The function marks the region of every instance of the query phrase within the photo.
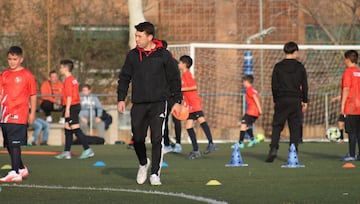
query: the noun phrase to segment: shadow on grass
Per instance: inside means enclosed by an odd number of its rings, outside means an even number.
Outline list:
[[[131,168],[115,167],[111,167],[109,168],[105,168],[102,172],[102,174],[107,175],[113,174],[119,176],[120,176],[127,179],[134,180],[132,179],[136,178],[137,168]]]
[[[251,152],[247,152],[243,154],[242,155],[243,158],[245,154],[246,157],[251,157],[256,159],[265,163],[265,160],[267,156],[267,153],[263,153]],[[287,162],[287,158],[285,158],[281,156],[277,155],[276,159],[274,160],[284,161],[282,162]]]
[[[300,154],[306,155],[319,158],[324,159],[334,160],[338,160],[342,157],[341,156],[333,154],[329,154],[320,152],[315,152],[301,151]]]

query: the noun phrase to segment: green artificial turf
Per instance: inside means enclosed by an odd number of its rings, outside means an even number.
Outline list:
[[[360,203],[359,183],[360,179],[360,162],[353,162],[357,167],[353,169],[342,169],[343,162],[338,161],[348,150],[348,144],[322,143],[307,143],[301,144],[298,156],[300,163],[305,165],[305,168],[289,169],[280,167],[288,161],[288,144],[282,143],[279,152],[279,157],[272,163],[264,163],[268,150],[268,143],[262,143],[252,148],[246,148],[241,150],[243,162],[248,164],[248,167],[224,167],[230,162],[232,153],[231,144],[218,144],[218,151],[194,160],[189,160],[185,158],[191,148],[189,144],[183,146],[183,154],[167,153],[164,160],[169,166],[162,169],[161,180],[164,185],[156,187],[150,186],[148,181],[143,185],[137,185],[135,180],[138,165],[135,153],[124,145],[92,146],[96,153],[95,157],[87,160],[79,160],[75,157],[70,160],[55,160],[53,156],[23,155],[23,159],[31,171],[31,175],[20,184],[1,184],[0,203],[94,203],[98,204],[117,203],[202,203],[204,202],[168,195],[148,194],[153,191],[179,193],[230,203],[352,203]],[[62,147],[24,147],[23,150],[50,151],[61,151]],[[0,154],[0,166],[10,163],[8,154]],[[208,186],[204,185],[210,180],[218,180],[222,185],[217,186]],[[94,167],[93,164],[97,161],[102,161],[106,163],[106,167]],[[73,150],[78,152],[82,150],[80,146],[73,146]],[[0,170],[0,176],[5,176],[8,170]],[[126,192],[126,190],[137,190],[142,192]],[[200,144],[201,149],[205,148],[206,144]],[[78,189],[67,189],[72,186]],[[49,189],[59,187],[61,189]]]

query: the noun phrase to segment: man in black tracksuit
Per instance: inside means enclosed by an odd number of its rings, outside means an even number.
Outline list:
[[[297,60],[296,60],[299,48],[295,42],[289,42],[284,45],[285,59],[284,59],[276,64],[273,70],[272,77],[272,88],[273,100],[275,104],[275,112],[273,117],[272,134],[269,154],[266,159],[266,162],[272,162],[276,158],[279,145],[280,134],[283,129],[284,125],[287,119],[290,132],[290,145],[294,143],[296,150],[301,137],[302,115],[302,111],[306,111],[308,100],[308,87],[306,70],[302,64]]]
[[[118,95],[118,111],[122,114],[125,110],[125,104],[124,100],[127,95],[130,81],[132,84],[132,97],[131,122],[134,144],[134,148],[140,164],[137,176],[137,184],[143,184],[147,178],[147,172],[150,165],[150,161],[146,155],[145,138],[147,134],[148,127],[150,127],[151,140],[152,146],[152,157],[151,161],[152,165],[150,180],[151,185],[161,185],[160,178],[160,167],[162,160],[162,140],[165,126],[164,122],[167,114],[167,106],[171,106],[173,111],[175,109],[180,112],[181,105],[180,104],[182,99],[180,74],[176,64],[171,55],[164,47],[161,41],[154,39],[155,30],[153,24],[146,21],[135,26],[136,30],[135,38],[137,46],[129,52],[126,59],[119,76],[118,87],[117,91]]]

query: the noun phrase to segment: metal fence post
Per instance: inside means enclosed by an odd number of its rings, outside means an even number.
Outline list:
[[[329,127],[329,109],[328,105],[329,107],[328,98],[329,97],[328,94],[330,93],[326,92],[325,95],[325,129],[326,131]]]

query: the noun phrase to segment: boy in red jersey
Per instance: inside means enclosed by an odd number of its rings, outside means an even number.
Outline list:
[[[60,159],[71,159],[71,153],[70,151],[73,140],[73,133],[80,140],[83,146],[84,150],[78,159],[85,159],[91,157],[95,155],[93,151],[89,146],[86,138],[80,128],[79,117],[79,113],[81,109],[80,101],[79,88],[79,84],[75,77],[72,74],[73,64],[74,63],[70,60],[65,59],[60,61],[60,73],[65,77],[64,84],[63,96],[62,101],[63,106],[65,106],[65,111],[64,115],[65,119],[65,145],[64,152],[54,157]]]
[[[240,131],[239,146],[240,148],[244,148],[244,143],[243,143],[246,131],[249,135],[251,140],[247,146],[248,147],[252,147],[258,143],[256,139],[253,134],[252,126],[253,124],[262,113],[262,110],[258,93],[252,85],[254,80],[254,79],[253,75],[245,75],[243,78],[243,84],[246,89],[246,98],[247,110],[241,121]]]
[[[1,118],[1,124],[4,141],[4,147],[6,147],[10,156],[12,168],[10,172],[4,177],[0,179],[0,182],[22,182],[22,179],[28,176],[29,174],[27,167],[23,164],[21,156],[21,145],[27,145],[27,123],[32,124],[35,118],[36,104],[36,85],[34,77],[30,71],[21,66],[23,59],[22,49],[17,46],[12,46],[7,53],[9,68],[1,73],[1,79]],[[29,100],[30,102],[30,114],[29,111]]]
[[[343,161],[351,161],[356,160],[356,142],[358,142],[359,150],[360,152],[360,70],[357,66],[358,60],[358,52],[354,50],[350,50],[344,53],[345,58],[344,62],[347,67],[343,74],[342,78],[341,101],[341,114],[345,114],[345,130],[348,134],[349,140],[349,154],[342,158]]]
[[[198,95],[196,82],[193,77],[189,69],[192,65],[192,60],[190,56],[184,55],[179,58],[179,68],[182,73],[181,77],[182,81],[182,88],[183,96],[185,101],[185,105],[189,108],[189,117],[186,122],[186,128],[192,143],[193,147],[193,151],[189,155],[188,159],[194,159],[201,156],[198,146],[196,138],[196,134],[193,127],[194,121],[198,121],[205,134],[207,138],[209,143],[207,148],[204,153],[207,154],[211,152],[216,150],[216,146],[213,142],[211,132],[209,127],[205,119],[201,104],[201,99],[199,95]]]

